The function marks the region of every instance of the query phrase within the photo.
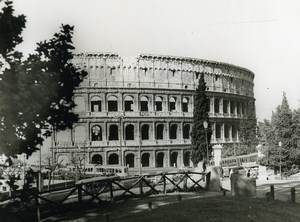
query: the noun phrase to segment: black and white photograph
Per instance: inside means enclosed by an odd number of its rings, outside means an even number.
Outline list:
[[[196,222],[200,221],[235,222],[296,222],[300,221],[300,24],[300,0],[76,0],[0,0],[0,222],[99,222]]]

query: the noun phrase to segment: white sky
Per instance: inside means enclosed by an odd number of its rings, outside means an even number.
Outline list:
[[[74,42],[77,52],[115,52],[123,56],[135,56],[141,53],[161,54],[192,57],[215,60],[230,63],[248,68],[255,73],[255,84],[254,88],[258,119],[270,118],[271,113],[281,102],[283,90],[285,91],[290,105],[293,109],[299,108],[300,96],[300,0],[206,0],[75,0],[14,0],[14,5],[17,13],[27,15],[27,24],[26,29],[23,33],[24,41],[19,49],[26,53],[33,52],[36,42],[51,38],[58,31],[61,23],[75,25]]]

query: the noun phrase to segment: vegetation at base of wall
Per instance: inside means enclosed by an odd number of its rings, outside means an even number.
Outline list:
[[[260,138],[262,145],[263,145],[262,150],[265,156],[260,162],[261,164],[269,167],[273,169],[277,172],[279,172],[281,162],[282,173],[287,176],[294,174],[299,172],[300,164],[300,109],[292,111],[289,106],[285,93],[284,93],[281,105],[277,107],[276,111],[272,113],[271,120],[266,120],[259,124]],[[281,147],[279,147],[279,142],[281,142]]]
[[[210,143],[212,133],[210,124],[209,123],[209,100],[206,94],[207,87],[204,79],[204,75],[203,73],[199,79],[198,86],[195,92],[194,99],[194,122],[191,134],[191,146],[192,148],[191,159],[194,164],[198,164],[202,160],[207,159],[207,145],[208,147],[208,153],[209,157],[212,151]],[[204,120],[208,122],[208,127],[206,130],[203,125]]]
[[[73,100],[74,90],[88,73],[75,68],[71,62],[73,56],[71,52],[74,48],[72,44],[73,27],[69,25],[62,25],[60,31],[54,35],[52,39],[38,43],[34,54],[31,54],[25,59],[21,52],[16,51],[15,47],[22,42],[21,34],[25,26],[26,20],[24,15],[15,16],[13,7],[11,1],[5,1],[4,6],[0,12],[0,89],[0,152],[10,156],[20,153],[25,153],[30,156],[43,143],[43,139],[41,135],[42,129],[47,128],[43,135],[50,136],[52,132],[52,128],[59,131],[67,128],[71,128],[73,123],[77,121],[78,117],[71,111],[75,106]]]
[[[255,108],[254,101],[249,101],[248,104],[248,109],[246,114],[244,114],[244,115],[240,121],[239,126],[239,137],[240,143],[239,143],[235,153],[237,155],[241,155],[248,154],[256,152],[256,146],[258,145],[257,130],[257,121],[255,112]]]

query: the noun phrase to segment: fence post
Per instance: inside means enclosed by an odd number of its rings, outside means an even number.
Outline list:
[[[211,172],[209,172],[205,174],[206,180],[206,185],[205,189],[208,190],[209,190],[210,182],[210,180]]]
[[[166,177],[165,179],[166,175],[164,173],[163,175],[163,191],[165,195],[166,193]]]
[[[35,195],[35,200],[37,211],[37,220],[40,221],[41,220],[40,209],[40,202],[39,204],[38,194]]]
[[[77,185],[78,193],[78,201],[81,202],[82,200],[82,184],[78,184],[80,185]]]
[[[189,173],[185,173],[184,175],[185,177],[183,181],[184,182],[183,187],[184,190],[187,191],[187,177],[188,179],[187,174]]]
[[[275,185],[271,185],[270,188],[270,199],[273,200],[275,199],[274,186]]]
[[[112,199],[114,198],[113,195],[113,189],[112,182],[111,180],[109,185],[110,189],[110,194],[111,202],[115,201]]]
[[[150,210],[151,212],[152,208],[152,201],[149,201],[148,204],[148,210]]]
[[[291,202],[294,203],[295,203],[296,196],[295,195],[296,191],[295,188],[291,188]]]
[[[106,214],[105,217],[106,218],[106,222],[109,222],[109,214]]]
[[[143,176],[141,176],[140,179],[139,184],[140,190],[140,194],[142,197],[143,193]]]

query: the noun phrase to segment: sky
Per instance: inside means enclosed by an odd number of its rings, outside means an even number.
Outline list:
[[[114,52],[124,56],[135,56],[142,53],[192,57],[230,63],[250,69],[255,73],[254,88],[254,93],[256,100],[256,109],[258,120],[270,119],[271,114],[281,102],[283,93],[285,91],[291,108],[298,109],[300,105],[300,0],[157,0],[19,0],[14,0],[14,6],[17,14],[24,14],[27,18],[26,28],[23,33],[24,42],[17,48],[27,54],[33,52],[37,42],[51,38],[55,32],[58,32],[61,24],[75,25],[74,40],[75,52]]]

